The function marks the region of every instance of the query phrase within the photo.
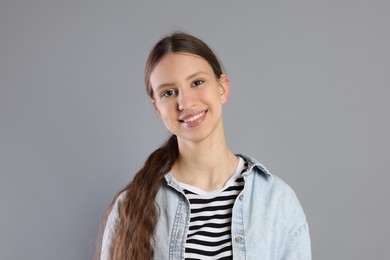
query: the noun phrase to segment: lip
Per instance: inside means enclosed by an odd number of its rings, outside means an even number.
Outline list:
[[[199,125],[204,119],[207,113],[207,110],[204,110],[204,111],[188,114],[180,118],[179,119],[178,121],[182,124],[183,124],[189,127],[193,127]]]

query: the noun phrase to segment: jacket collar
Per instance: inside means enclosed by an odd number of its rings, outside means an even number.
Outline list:
[[[272,174],[267,170],[265,166],[252,157],[248,155],[242,154],[236,154],[236,156],[242,157],[248,164],[248,170],[242,174],[244,177],[247,176],[253,172],[253,171],[257,173],[262,174],[267,178],[265,179],[271,180],[272,178]],[[164,177],[166,181],[169,185],[174,186],[176,189],[181,190],[181,189],[173,180],[172,172],[170,170]]]
[[[243,175],[244,176],[248,176],[252,171],[252,169],[256,172],[264,175],[269,180],[273,179],[272,178],[272,174],[267,170],[265,166],[252,157],[248,155],[242,154],[235,154],[238,156],[242,157],[248,164],[248,171],[244,172]]]

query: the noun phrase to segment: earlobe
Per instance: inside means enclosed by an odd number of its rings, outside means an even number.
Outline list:
[[[221,74],[219,81],[220,89],[220,94],[222,102],[223,103],[225,103],[227,100],[229,96],[230,90],[230,81],[227,75],[225,74]]]

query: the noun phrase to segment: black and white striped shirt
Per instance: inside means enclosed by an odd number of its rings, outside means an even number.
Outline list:
[[[190,224],[186,242],[185,255],[185,259],[189,260],[194,259],[232,259],[231,223],[232,215],[232,210],[235,200],[244,187],[244,180],[241,174],[246,170],[247,165],[242,158],[239,158],[239,162],[235,172],[222,188],[212,191],[205,191],[187,184],[179,183],[182,187],[190,203]]]

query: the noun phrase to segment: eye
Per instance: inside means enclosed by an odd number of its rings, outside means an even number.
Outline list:
[[[205,82],[202,80],[196,80],[192,82],[192,86],[197,86],[202,84]]]
[[[160,96],[163,97],[169,97],[175,94],[176,94],[176,90],[170,89],[171,90],[167,90],[163,92],[162,92]]]

